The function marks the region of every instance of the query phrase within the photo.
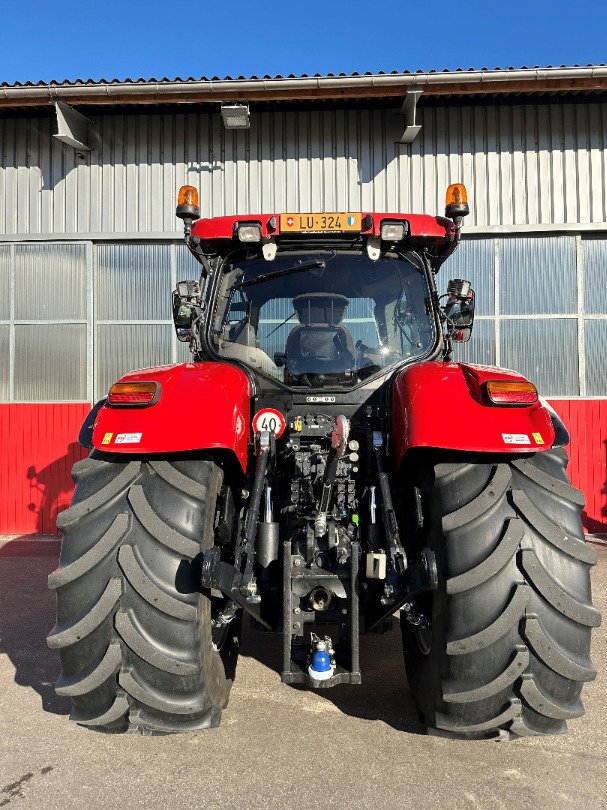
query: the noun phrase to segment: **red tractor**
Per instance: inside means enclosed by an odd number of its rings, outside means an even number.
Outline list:
[[[443,297],[437,294],[435,274],[458,244],[462,219],[468,212],[465,188],[457,183],[448,189],[446,217],[366,213],[280,214],[199,219],[197,190],[186,185],[180,191],[177,215],[184,220],[187,246],[202,266],[200,280],[180,282],[172,296],[177,337],[190,344],[192,362],[128,372],[90,413],[79,436],[91,455],[74,466],[75,494],[57,522],[64,535],[60,566],[48,579],[57,596],[57,622],[47,641],[60,654],[62,670],[56,689],[73,700],[72,720],[107,732],[134,728],[148,734],[196,730],[218,725],[235,673],[242,616],[247,612],[257,628],[281,635],[283,682],[317,688],[360,683],[359,634],[385,631],[399,614],[408,680],[422,722],[434,732],[473,739],[558,733],[583,712],[580,694],[583,683],[596,677],[589,655],[591,631],[601,620],[591,601],[589,571],[597,556],[585,542],[580,519],[583,497],[567,480],[567,429],[531,383],[514,371],[451,361],[453,343],[471,337],[475,296],[467,280],[451,280]]]

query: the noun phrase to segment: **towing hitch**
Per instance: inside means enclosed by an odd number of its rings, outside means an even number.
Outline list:
[[[290,541],[283,542],[283,662],[281,678],[285,684],[305,684],[313,688],[326,688],[345,683],[361,684],[359,645],[359,610],[358,575],[360,555],[359,542],[353,539],[348,561],[327,570],[316,567],[313,562],[307,564],[301,555],[293,554]],[[317,595],[320,591],[337,596],[342,606],[339,627],[339,639],[334,648],[328,639],[319,647],[312,636],[312,651],[305,639],[304,623],[316,623],[313,601],[309,612],[300,606],[303,595],[309,593]],[[317,652],[328,652],[330,664],[328,668],[318,669]]]

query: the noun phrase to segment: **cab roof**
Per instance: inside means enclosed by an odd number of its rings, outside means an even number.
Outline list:
[[[361,212],[361,228],[358,232],[327,230],[302,231],[296,234],[288,232],[289,237],[296,236],[305,240],[306,237],[326,237],[359,234],[363,236],[379,236],[382,223],[386,221],[393,222],[405,222],[407,226],[407,238],[418,238],[434,242],[451,241],[455,232],[454,223],[450,219],[420,214],[386,213],[375,213]],[[203,242],[215,240],[231,240],[236,238],[237,227],[245,223],[260,223],[262,238],[281,237],[280,214],[273,214],[251,214],[200,219],[192,226],[192,236],[197,237]],[[305,214],[297,214],[293,216],[314,216]]]

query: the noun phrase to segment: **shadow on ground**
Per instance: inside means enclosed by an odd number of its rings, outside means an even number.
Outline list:
[[[49,650],[46,644],[46,636],[54,624],[55,596],[47,587],[47,575],[56,567],[59,553],[59,542],[52,540],[34,540],[17,538],[0,547],[0,654],[6,654],[15,668],[15,683],[35,689],[41,696],[43,709],[48,712],[64,715],[69,713],[70,701],[56,695],[53,686],[59,671],[59,663],[56,652]]]
[[[55,694],[53,684],[59,673],[58,655],[46,647],[46,636],[54,624],[55,596],[47,587],[47,576],[56,567],[59,553],[59,541],[18,538],[0,546],[0,654],[6,654],[15,668],[15,682],[21,686],[31,687],[40,694],[44,711],[62,715],[69,714],[70,701]],[[415,733],[423,733],[423,727],[419,724],[406,681],[398,622],[393,630],[383,635],[361,637],[361,664],[363,683],[359,686],[339,686],[317,692],[324,699],[330,701],[345,714],[360,718],[383,721],[397,729]],[[281,666],[281,634],[259,632],[251,628],[244,618],[241,655],[253,658],[277,674],[273,687],[277,689],[303,689],[280,684],[278,677]],[[241,668],[240,677],[246,677]]]
[[[398,620],[394,621],[394,629],[382,635],[361,636],[360,645],[362,685],[342,685],[315,691],[319,696],[331,702],[341,711],[353,717],[382,721],[398,730],[411,733],[424,734],[425,730],[419,721],[407,683],[402,650],[401,636]],[[243,624],[241,655],[252,657],[278,674],[281,669],[282,640],[280,634],[262,632],[250,628],[246,618]],[[286,689],[305,690],[303,686],[288,686],[276,682],[276,689]]]

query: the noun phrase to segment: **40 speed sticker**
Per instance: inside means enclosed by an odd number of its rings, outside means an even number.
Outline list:
[[[285,417],[278,411],[272,408],[264,408],[256,413],[252,421],[252,428],[255,433],[264,431],[274,433],[275,437],[279,438],[285,430],[286,424]]]

